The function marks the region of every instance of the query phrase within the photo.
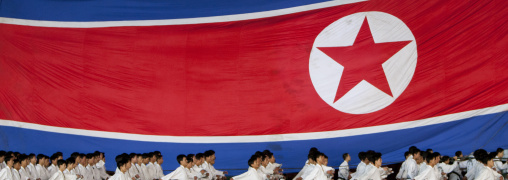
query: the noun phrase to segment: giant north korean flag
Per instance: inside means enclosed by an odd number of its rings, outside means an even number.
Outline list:
[[[371,149],[382,152],[384,163],[403,161],[403,152],[410,146],[415,145],[423,149],[431,148],[447,156],[460,149],[466,154],[480,147],[490,151],[498,147],[508,148],[508,1],[392,0],[265,0],[260,1],[198,0],[178,1],[156,0],[87,0],[1,0],[0,8],[0,149],[20,152],[50,154],[61,150],[66,157],[75,151],[86,153],[98,150],[106,152],[108,170],[113,170],[115,154],[160,150],[165,157],[164,170],[177,168],[176,155],[201,152],[213,148],[217,153],[216,169],[246,169],[248,159],[255,151],[269,149],[286,169],[303,167],[309,147],[316,147],[330,157],[329,165],[338,166],[343,152],[352,154],[354,164],[358,163],[357,152]]]

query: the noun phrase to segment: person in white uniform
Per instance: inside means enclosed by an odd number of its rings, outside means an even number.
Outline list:
[[[413,179],[418,175],[419,168],[418,170],[416,160],[420,158],[420,150],[417,148],[413,146],[409,148],[409,151],[410,155],[406,161],[405,165],[405,169],[407,176],[402,178]]]
[[[12,180],[13,178],[13,173],[14,157],[9,156],[5,156],[4,159],[6,166],[1,170],[0,171],[0,180]]]
[[[425,157],[424,158],[426,162],[426,163],[421,165],[425,166],[422,170],[415,178],[415,180],[438,180],[439,174],[435,171],[434,167],[436,163],[437,159],[436,154],[432,153],[424,153]]]
[[[65,160],[58,160],[57,163],[57,167],[59,168],[57,172],[52,175],[49,179],[50,180],[65,180],[65,176],[63,172],[66,168],[66,164]]]
[[[164,180],[174,179],[187,180],[189,177],[187,175],[185,168],[187,165],[188,164],[186,156],[182,154],[181,154],[176,157],[177,161],[180,165],[176,170],[165,176],[161,179]]]
[[[343,180],[347,180],[351,177],[349,175],[350,173],[349,168],[349,164],[348,164],[351,159],[351,157],[348,153],[344,153],[342,156],[344,160],[340,165],[339,168],[338,175],[338,179]]]
[[[130,175],[136,179],[140,179],[141,178],[140,173],[140,168],[137,166],[138,156],[136,153],[132,153],[128,155],[131,160],[131,166],[128,170],[129,174]]]
[[[50,176],[49,172],[45,166],[46,160],[46,156],[42,154],[38,154],[37,156],[38,162],[36,166],[35,165],[35,169],[41,180],[48,180]]]
[[[489,154],[483,152],[478,154],[474,157],[480,162],[478,167],[477,165],[477,171],[475,175],[475,179],[480,180],[495,180],[499,179],[501,180],[503,179],[499,173],[492,169],[494,167],[494,163],[493,159],[496,157],[497,153],[493,153]]]
[[[126,174],[128,167],[130,157],[128,156],[124,156],[119,159],[117,158],[114,160],[118,160],[117,163],[117,168],[114,175],[109,178],[109,180],[131,180],[129,176]]]
[[[366,172],[360,178],[360,180],[380,180],[382,179],[381,172],[381,166],[382,164],[381,153],[376,153],[369,155],[368,154],[369,162],[370,162],[365,169],[366,169]]]
[[[500,148],[498,148],[495,153],[496,153],[496,157],[494,159],[494,166],[493,166],[498,173],[502,173],[503,171],[508,169],[508,162],[502,163],[501,158],[503,158],[504,154],[504,149]]]
[[[211,180],[213,176],[214,177],[217,179],[225,179],[225,175],[229,173],[226,171],[220,171],[214,168],[216,167],[212,166],[215,164],[216,157],[215,155],[215,151],[211,150],[207,150],[209,151],[205,151],[204,155],[205,157],[205,161],[202,165],[205,170],[210,173],[209,179],[210,178]]]
[[[37,158],[35,154],[32,154],[28,155],[29,164],[27,166],[28,173],[29,173],[31,177],[37,180],[41,180],[40,176],[37,171],[35,167],[35,166],[37,162]]]
[[[405,164],[407,160],[407,159],[409,156],[409,151],[406,151],[404,154],[404,158],[405,158],[402,164],[401,165],[399,170],[396,176],[396,179],[399,180],[403,178],[403,177],[407,177],[407,173],[405,176],[402,174],[406,173],[405,170]]]
[[[163,160],[163,156],[161,155],[156,155],[156,160],[154,164],[156,168],[155,178],[158,179],[162,178],[164,175],[163,170],[161,164],[162,166]]]
[[[248,160],[248,164],[249,166],[248,171],[244,173],[237,176],[232,177],[231,180],[261,180],[263,179],[257,171],[260,165],[257,159],[259,158],[255,155],[254,155]]]

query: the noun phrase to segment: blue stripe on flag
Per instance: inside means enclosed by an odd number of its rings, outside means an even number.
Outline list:
[[[0,6],[0,17],[14,18],[36,20],[61,21],[109,21],[132,20],[147,20],[170,19],[190,18],[240,14],[275,10],[323,2],[327,0],[259,0],[255,1],[247,0],[238,0],[234,1],[228,0],[148,0],[2,0]]]

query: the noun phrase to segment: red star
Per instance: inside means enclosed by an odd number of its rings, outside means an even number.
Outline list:
[[[334,101],[334,103],[363,80],[365,80],[382,91],[391,96],[393,96],[391,92],[390,88],[382,67],[382,64],[404,47],[412,41],[387,42],[383,43],[375,43],[371,34],[367,19],[365,18],[353,46],[343,47],[316,47],[328,56],[344,67],[344,69]]]

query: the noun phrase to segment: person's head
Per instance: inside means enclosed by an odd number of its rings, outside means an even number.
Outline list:
[[[359,151],[358,156],[359,160],[365,163],[364,161],[366,157],[366,152],[362,152],[364,151],[360,152]]]
[[[150,154],[146,153],[144,153],[142,157],[142,160],[143,164],[148,164],[150,161],[150,157],[151,159]]]
[[[437,160],[436,163],[436,164],[440,162],[441,160],[441,154],[438,152],[434,152],[433,154],[435,155]]]
[[[264,168],[265,167],[268,165],[269,161],[268,159],[269,159],[267,155],[263,155],[262,158],[261,164]]]
[[[58,152],[54,153],[58,156],[58,160],[63,159],[63,153],[61,152]]]
[[[324,155],[323,156],[323,165],[327,166],[328,162],[328,156]]]
[[[87,164],[91,166],[95,164],[96,163],[95,160],[95,155],[93,153],[89,153],[89,155],[88,153],[86,157],[87,159]]]
[[[137,162],[137,154],[136,153],[132,153],[130,154],[129,155],[130,160],[131,158],[131,163],[136,164]]]
[[[205,155],[205,160],[206,162],[212,164],[212,166],[215,162],[215,157],[216,159],[215,152],[216,151],[210,150],[206,151],[205,150],[204,157]]]
[[[323,165],[324,161],[323,161],[325,154],[321,153],[322,152],[317,152],[316,154],[316,158],[315,160],[317,164],[322,165]]]
[[[446,163],[444,164],[449,164],[450,162],[450,157],[448,156],[444,156],[441,158],[441,162]]]
[[[0,163],[3,162],[4,162],[6,154],[6,152],[4,151],[0,151]]]
[[[504,149],[500,148],[499,147],[496,151],[496,155],[499,159],[500,158],[504,156]]]
[[[185,155],[183,154],[181,154],[176,157],[178,158],[176,158],[178,163],[184,167],[188,166],[187,165],[187,159]]]
[[[456,157],[459,158],[463,157],[462,151],[456,151],[455,154]]]
[[[255,155],[253,155],[248,161],[248,165],[253,168],[256,169],[258,169],[260,165],[257,160],[257,156]]]
[[[75,162],[75,158],[71,156],[72,157],[69,157],[66,161],[67,169],[71,170],[71,169],[75,168],[76,163]]]
[[[148,152],[149,162],[154,163],[156,160],[156,155],[152,152],[150,152],[149,154]]]
[[[57,161],[57,166],[60,171],[64,171],[66,168],[66,161],[61,159]]]
[[[20,154],[18,159],[20,160],[21,166],[21,167],[25,168],[29,163],[28,156],[23,154]]]
[[[349,162],[351,159],[350,155],[348,153],[344,153],[342,156],[344,160],[345,161]]]
[[[425,151],[421,151],[420,154],[421,152],[420,156],[421,155],[420,157],[422,162],[427,162],[427,160],[429,153]],[[431,152],[430,154],[432,154]]]
[[[311,164],[315,164],[316,162],[316,152],[311,152],[313,153],[309,153],[308,156],[308,162]]]
[[[410,153],[408,152],[410,151],[406,151],[404,154],[405,159],[407,159],[408,158]]]
[[[373,156],[377,153],[376,152],[372,150],[370,150],[366,152],[366,156],[364,162],[364,163],[368,164],[370,163],[374,164],[375,163],[371,161]]]
[[[423,156],[425,156],[424,158],[426,162],[427,165],[433,166],[435,165],[435,161],[436,159],[433,153],[426,153],[421,156],[425,155]]]
[[[50,158],[52,165],[53,163],[56,167],[57,163],[58,157],[56,154],[53,154]]]
[[[14,156],[5,156],[4,159],[4,161],[8,167],[13,167],[14,163]],[[25,166],[26,168],[26,164],[25,162]],[[20,160],[19,160],[20,162],[22,161]]]
[[[494,163],[493,161],[494,157],[495,159],[496,153],[489,153],[491,154],[485,153],[478,153],[476,157],[475,155],[475,158],[478,157],[477,160],[486,166],[490,167],[491,168],[492,168]]]
[[[409,151],[410,155],[414,156],[413,157],[413,159],[417,159],[420,158],[420,153],[421,151],[415,147],[413,146],[411,146],[415,148],[410,148]]]
[[[13,161],[13,168],[17,170],[19,170],[21,167],[20,161],[17,159]]]
[[[369,162],[370,162],[375,166],[379,168],[379,166],[380,168],[382,164],[381,153],[373,153],[372,156],[369,156]]]
[[[189,156],[186,156],[187,164],[185,167],[185,168],[189,169],[193,167],[194,164],[193,157]]]
[[[199,166],[200,165],[204,162],[204,154],[202,153],[197,153],[195,157],[196,159],[196,160],[195,164]]]
[[[434,153],[434,151],[433,150],[429,148],[429,149],[426,150],[426,152],[430,153]]]
[[[117,163],[117,168],[123,173],[124,173],[128,170],[127,166],[129,163],[128,159],[121,158]]]
[[[161,152],[159,151],[154,151],[153,153],[156,155],[162,156]]]
[[[140,166],[143,162],[143,159],[142,154],[137,154],[137,162]]]
[[[84,166],[86,166],[86,165],[88,161],[86,155],[83,153],[80,154],[81,160],[79,163]]]
[[[29,154],[28,156],[29,162],[31,164],[36,164],[37,163],[37,159],[35,154],[31,153],[33,154]]]
[[[260,165],[261,165],[263,153],[259,151],[257,151],[257,153],[256,151],[254,155],[258,156],[257,157],[257,160]]]
[[[49,162],[50,157],[49,156],[45,156],[45,161],[44,166],[48,167],[50,164],[50,160]]]
[[[274,154],[268,151],[266,154],[268,157],[269,164],[270,163],[275,163],[275,159]]]
[[[45,165],[45,155],[41,154],[38,154],[37,157],[37,164],[44,165]]]

